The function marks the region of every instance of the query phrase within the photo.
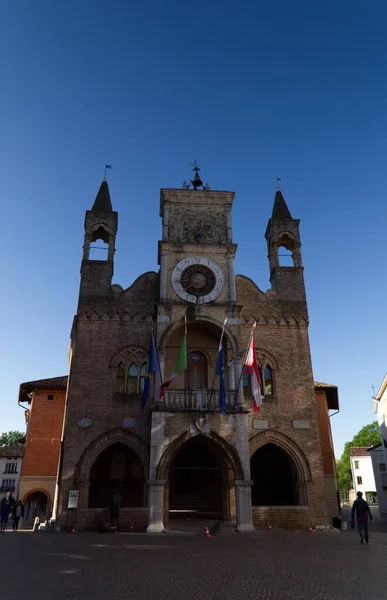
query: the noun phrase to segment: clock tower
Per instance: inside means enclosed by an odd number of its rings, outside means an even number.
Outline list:
[[[160,287],[160,303],[168,302],[172,304],[186,302],[194,305],[210,303],[216,301],[223,304],[236,303],[234,263],[237,245],[233,243],[232,236],[231,212],[234,196],[233,192],[181,189],[161,189],[160,214],[162,218],[162,239],[159,243]]]

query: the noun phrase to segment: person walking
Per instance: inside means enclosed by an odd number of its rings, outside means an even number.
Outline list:
[[[117,531],[119,531],[119,527],[120,507],[122,499],[120,492],[115,489],[113,489],[112,499],[111,503],[110,514],[111,526],[115,526]]]
[[[17,532],[19,524],[20,518],[24,518],[24,507],[21,501],[19,500],[16,505],[13,512],[13,532]]]
[[[364,538],[368,546],[369,543],[368,516],[372,524],[372,515],[368,503],[362,498],[363,494],[359,491],[357,494],[357,499],[354,501],[351,513],[351,527],[354,528],[355,524],[355,512],[356,516],[357,522],[360,539],[360,543],[363,544]]]
[[[15,503],[11,493],[7,491],[6,495],[1,502],[0,511],[0,533],[4,533],[8,522],[9,515],[13,510]]]

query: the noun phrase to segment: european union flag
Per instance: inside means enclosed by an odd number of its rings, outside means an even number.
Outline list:
[[[224,356],[223,347],[220,343],[215,373],[220,377],[219,384],[219,398],[220,410],[222,414],[226,414],[226,394],[225,387],[224,364]]]
[[[141,404],[141,409],[144,410],[148,396],[149,392],[150,384],[150,375],[156,372],[157,366],[157,354],[153,334],[152,332],[150,343],[148,355],[147,367],[145,376],[144,381],[144,385]]]

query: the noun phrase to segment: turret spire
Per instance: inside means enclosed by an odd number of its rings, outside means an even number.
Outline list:
[[[105,176],[101,184],[95,200],[92,208],[92,212],[100,213],[103,212],[112,212],[112,206],[109,189],[106,177]]]
[[[279,187],[277,185],[272,214],[272,219],[292,219],[292,217]]]

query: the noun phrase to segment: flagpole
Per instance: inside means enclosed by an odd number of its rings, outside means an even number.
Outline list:
[[[187,383],[188,397],[188,402],[189,406],[191,405],[191,401],[192,397],[190,383],[189,377],[188,360],[188,354],[187,333],[187,306],[186,306],[184,314],[184,335],[185,341],[186,363],[186,370],[185,368],[186,374]]]
[[[247,359],[249,350],[253,336],[254,329],[256,328],[256,322],[255,320],[252,326],[248,344],[245,354],[245,356],[239,379],[238,384],[235,395],[234,402],[234,410],[236,406],[236,404],[237,398],[240,386],[243,376],[244,368],[246,364]]]
[[[156,355],[157,362],[158,366],[160,381],[160,385],[162,392],[162,397],[164,402],[164,406],[166,409],[166,402],[165,397],[164,384],[162,375],[157,346],[155,341],[153,325],[151,327],[151,331],[152,339]]]
[[[215,379],[216,375],[216,369],[215,367],[213,378],[212,385],[210,393],[209,403],[209,407],[211,407],[212,398],[214,390]],[[224,334],[225,327],[227,323],[227,317],[225,317],[222,328],[220,341],[219,346],[219,350],[221,347]]]

